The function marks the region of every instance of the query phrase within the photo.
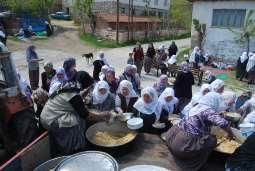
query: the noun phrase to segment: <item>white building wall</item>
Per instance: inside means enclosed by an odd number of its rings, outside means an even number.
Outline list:
[[[226,58],[238,58],[243,51],[245,51],[246,47],[246,46],[241,45],[235,41],[236,39],[236,35],[227,28],[220,28],[212,27],[212,21],[213,9],[246,9],[248,10],[255,9],[255,0],[253,1],[240,0],[240,1],[235,0],[232,1],[222,1],[206,2],[202,1],[194,2],[193,5],[193,19],[198,19],[200,23],[206,24],[207,28],[206,37],[204,46],[204,50],[210,54],[218,56],[222,56]],[[255,38],[253,38],[251,42],[251,50],[255,50]],[[193,26],[192,28],[192,33],[194,33]],[[254,18],[255,20],[255,15]]]

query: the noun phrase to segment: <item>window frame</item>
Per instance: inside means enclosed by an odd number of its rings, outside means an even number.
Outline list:
[[[211,26],[213,28],[230,28],[239,29],[243,28],[245,21],[247,10],[248,9],[213,9],[212,13],[212,17]],[[232,19],[233,20],[232,23],[232,25],[230,25],[230,21],[228,21]],[[238,26],[237,22],[239,22],[236,20],[240,20],[241,22]],[[238,19],[236,17],[242,17]],[[242,11],[243,15],[241,15],[241,13]],[[229,18],[226,19],[226,17],[227,17]],[[235,19],[231,18],[234,17]],[[233,25],[233,23],[234,23],[236,24]],[[220,21],[220,25],[219,23]],[[225,25],[224,23],[225,21]],[[227,25],[226,23],[227,21]],[[225,17],[225,20],[224,18]]]

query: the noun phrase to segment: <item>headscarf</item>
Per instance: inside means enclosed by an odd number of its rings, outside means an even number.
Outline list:
[[[200,92],[199,92],[202,96],[203,94],[203,93],[207,88],[210,92],[211,90],[211,85],[209,84],[202,84],[201,89],[200,87]]]
[[[211,109],[215,111],[216,112],[220,112],[220,104],[222,99],[220,94],[219,94],[215,92],[209,92],[209,93],[202,97],[201,98],[199,101],[199,104],[190,110],[189,115],[189,117],[193,116],[202,112],[206,110]]]
[[[157,83],[154,84],[153,88],[158,92],[161,94],[167,87],[168,85],[168,79],[167,75],[161,75]]]
[[[53,63],[49,61],[46,61],[44,64],[44,68],[46,68],[53,69]]]
[[[155,112],[155,113],[157,117],[157,119],[159,119],[162,111],[163,109],[167,111],[169,113],[173,113],[175,105],[178,103],[178,99],[175,97],[174,90],[171,88],[166,88],[160,96],[159,98]],[[169,102],[166,101],[165,98],[171,96],[173,99]]]
[[[94,89],[92,94],[93,98],[93,103],[94,105],[101,104],[105,101],[108,96],[110,92],[109,88],[110,90],[110,88],[107,82],[105,81],[99,81],[96,85]],[[98,91],[101,89],[105,89],[108,91],[103,95]]]
[[[63,69],[64,67],[65,73],[66,75],[68,80],[72,79],[74,75],[74,74],[71,70],[71,69],[75,64],[76,66],[76,60],[73,58],[69,58],[65,60],[63,64]]]
[[[189,64],[188,63],[184,61],[185,62],[182,62],[180,67],[182,71],[182,72],[187,73],[190,71]]]
[[[27,57],[29,57],[31,59],[38,59],[38,55],[37,54],[34,50],[35,46],[33,45],[31,45],[27,48],[26,53]]]
[[[31,98],[32,92],[31,88],[30,88],[28,83],[26,79],[25,81],[25,79],[21,77],[20,73],[17,72],[17,78],[21,91],[29,98]]]
[[[104,80],[107,72],[110,67],[108,65],[104,65],[101,69],[101,71],[99,77],[99,78],[101,81]]]
[[[250,56],[246,67],[246,71],[249,72],[255,65],[255,54],[251,55],[253,56]]]
[[[245,59],[249,59],[248,58],[247,52],[243,52],[241,56],[240,57],[240,62],[243,63],[247,60]]]
[[[190,56],[189,61],[190,63],[194,63],[195,61],[195,57],[196,55],[199,51],[199,47],[195,46],[197,47],[194,47],[193,51]]]
[[[210,84],[203,84],[201,87],[200,91],[193,96],[189,104],[184,107],[184,108],[181,112],[183,116],[183,117],[187,117],[189,116],[189,112],[194,106],[198,104],[200,99],[204,96],[203,93],[206,89],[210,89],[208,90],[211,91],[211,87]]]
[[[218,90],[222,88],[224,85],[224,81],[220,80],[221,79],[217,79],[210,84],[212,89],[212,91],[217,92],[218,92]]]
[[[159,50],[162,52],[163,51],[164,53],[165,49],[165,46],[163,44],[159,46]]]
[[[104,63],[104,65],[109,65],[105,56],[105,53],[102,51],[101,50],[98,54],[97,59],[103,61]]]
[[[168,63],[172,65],[172,64],[176,63],[177,59],[176,60],[177,56],[176,55],[172,55],[170,59],[169,58]]]
[[[44,106],[46,103],[49,97],[47,92],[44,90],[40,88],[36,90],[35,90],[32,95],[32,101],[33,99],[34,103],[39,104],[42,106]]]
[[[68,80],[66,80],[65,71],[63,67],[59,67],[58,69],[57,67],[56,74],[52,80],[51,83],[49,91],[49,95],[51,96],[57,89],[61,87],[61,85],[66,84],[64,83]],[[63,75],[64,79],[61,79],[57,76],[62,75]]]
[[[133,69],[134,69],[132,65],[128,64],[129,65],[126,65],[124,72],[127,76],[130,76],[133,74],[130,75],[131,72],[132,74]]]
[[[126,98],[138,97],[135,91],[131,82],[126,80],[124,80],[120,82],[117,92],[119,94],[124,94],[122,93],[123,89],[123,88],[127,88],[129,90],[129,94]]]
[[[150,87],[146,87],[148,88],[144,88],[141,92],[141,96],[138,100],[134,105],[134,108],[138,110],[140,112],[144,114],[145,114],[149,115],[154,113],[155,112],[158,100],[158,96],[157,93],[154,88]],[[150,97],[152,101],[150,103],[146,103],[143,98],[145,94],[148,94]]]

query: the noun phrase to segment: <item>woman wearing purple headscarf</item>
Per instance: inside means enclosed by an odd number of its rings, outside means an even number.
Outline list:
[[[76,72],[77,72],[75,68],[76,68],[76,60],[73,58],[69,58],[65,60],[63,66],[63,67],[65,71],[66,77],[68,78],[65,78],[69,81],[74,79],[75,77]]]
[[[157,92],[158,94],[159,97],[163,91],[170,85],[168,83],[168,79],[167,75],[161,75],[157,83],[154,84],[153,87]]]
[[[108,84],[110,88],[110,92],[113,94],[116,94],[117,88],[118,90],[118,84],[119,86],[118,82],[119,82],[115,75],[115,72],[113,68],[109,68],[106,72],[105,79],[104,79]]]

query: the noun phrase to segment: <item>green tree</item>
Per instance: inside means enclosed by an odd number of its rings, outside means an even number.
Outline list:
[[[169,16],[170,14],[170,20],[172,28],[177,28],[190,29],[192,22],[192,5],[189,1],[185,0],[171,0],[170,7],[170,11]]]
[[[85,33],[85,26],[86,24],[90,24],[91,29],[94,34],[95,30],[95,21],[94,16],[92,12],[92,7],[94,0],[75,0],[74,7],[75,12],[76,10],[76,15],[81,23],[82,31],[82,33]]]
[[[255,10],[249,10],[246,16],[245,20],[244,25],[240,30],[241,31],[235,30],[234,30],[230,28],[230,32],[231,30],[237,37],[236,36],[237,41],[238,41],[245,44],[246,42],[246,47],[247,55],[249,54],[250,50],[250,41],[252,37],[255,37],[255,19],[253,19],[253,16],[255,16]]]
[[[54,0],[18,0],[7,0],[6,3],[9,8],[14,12],[16,13],[25,12],[30,12],[32,15],[41,17],[48,18],[49,12],[49,11],[54,3],[56,1]]]

